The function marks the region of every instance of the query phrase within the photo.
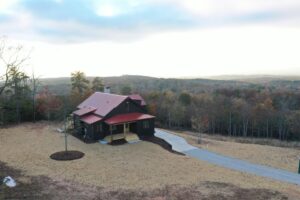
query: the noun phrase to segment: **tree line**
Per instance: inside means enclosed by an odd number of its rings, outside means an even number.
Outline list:
[[[208,133],[212,134],[217,133],[230,136],[259,137],[270,138],[276,138],[281,140],[296,139],[300,138],[300,93],[284,91],[276,91],[272,92],[264,90],[244,89],[239,90],[233,89],[223,89],[210,92],[192,94],[185,92],[179,93],[175,93],[171,91],[163,92],[157,92],[145,93],[144,96],[146,98],[150,112],[156,116],[156,119],[160,126],[172,128],[186,128]]]

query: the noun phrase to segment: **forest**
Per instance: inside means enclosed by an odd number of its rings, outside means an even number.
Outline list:
[[[147,103],[149,113],[156,116],[156,126],[174,129],[188,129],[211,134],[219,134],[233,136],[272,138],[283,140],[300,140],[300,80],[281,79],[255,80],[220,80],[198,79],[172,79],[125,75],[117,77],[86,77],[84,73],[79,71],[70,73],[70,77],[62,78],[39,78],[34,73],[28,74],[21,69],[28,57],[20,56],[23,47],[7,47],[1,43],[0,54],[2,72],[0,86],[0,120],[1,126],[27,121],[48,120],[63,120],[71,114],[79,103],[95,91],[102,91],[104,86],[110,86],[112,93],[127,95],[133,93],[139,93],[144,97]],[[9,52],[9,59],[4,55]]]

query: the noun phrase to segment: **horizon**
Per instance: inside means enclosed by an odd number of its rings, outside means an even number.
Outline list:
[[[90,76],[85,76],[88,78],[93,78],[97,77],[102,78],[117,78],[129,76],[136,77],[154,78],[159,79],[180,79],[185,80],[194,79],[198,79],[217,80],[230,80],[249,79],[258,79],[265,78],[284,79],[289,79],[293,78],[300,79],[300,75],[281,75],[261,74],[250,74],[246,75],[236,74],[220,75],[210,76],[200,76],[180,77],[160,77],[143,75],[133,74],[122,74],[124,75],[104,76],[96,76],[98,75]],[[61,79],[67,78],[71,78],[71,76],[56,76],[54,77],[38,77],[41,79],[58,79],[63,78]]]
[[[69,76],[73,71],[83,71],[88,76],[119,76],[127,74],[164,78],[170,78],[261,75],[282,76],[291,76],[300,75],[300,61],[297,56],[300,51],[300,3],[296,0],[280,0],[275,2],[269,1],[248,0],[241,2],[232,0],[225,3],[218,0],[209,1],[205,0],[189,0],[185,1],[173,0],[146,0],[142,1],[132,0],[99,0],[78,0],[74,1],[60,0],[44,0],[40,1],[26,0],[2,0],[0,4],[0,30],[10,43],[23,45],[30,54],[31,58],[23,68],[28,73],[34,72],[39,76],[49,78]]]

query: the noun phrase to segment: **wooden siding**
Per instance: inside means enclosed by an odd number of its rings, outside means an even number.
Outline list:
[[[154,119],[147,119],[147,120],[143,120],[139,121],[136,123],[137,127],[137,132],[136,132],[141,139],[143,139],[146,135],[146,137],[149,136],[153,136],[155,131],[154,130]],[[146,121],[150,122],[149,123],[149,125],[146,129],[143,124]]]

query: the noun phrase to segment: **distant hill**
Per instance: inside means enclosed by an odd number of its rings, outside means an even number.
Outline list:
[[[140,93],[152,91],[165,91],[170,90],[174,92],[179,92],[186,91],[192,93],[210,92],[219,89],[243,89],[247,88],[254,89],[259,89],[263,87],[278,88],[283,88],[293,90],[300,90],[300,77],[295,76],[295,77],[290,76],[286,77],[282,76],[269,76],[265,75],[259,76],[226,76],[210,77],[210,79],[197,78],[193,79],[165,78],[160,78],[132,75],[122,75],[124,76],[102,77],[104,85],[109,85],[114,93],[118,93],[123,86],[130,86],[133,92],[138,92]],[[70,77],[61,77],[59,78],[47,78],[41,79],[42,86],[47,86],[53,92],[57,94],[66,94],[70,92],[71,86]],[[90,81],[95,77],[87,77]]]
[[[265,83],[273,81],[296,81],[300,80],[300,76],[288,76],[270,75],[221,75],[219,76],[213,76],[207,77],[208,79],[219,80],[233,80],[250,82],[261,83]]]

